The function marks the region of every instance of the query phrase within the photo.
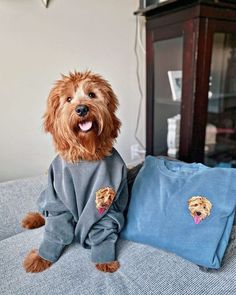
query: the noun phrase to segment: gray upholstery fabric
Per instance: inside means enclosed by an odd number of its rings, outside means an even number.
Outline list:
[[[42,191],[47,182],[47,175],[40,176],[1,183],[0,184],[0,240],[11,236],[24,230],[20,226],[20,222],[24,216],[28,211],[37,211],[36,201],[39,196],[40,191]]]
[[[85,250],[79,244],[74,244],[68,247],[60,258],[51,268],[44,272],[37,274],[27,274],[21,266],[23,258],[30,249],[37,248],[42,237],[43,228],[31,231],[27,231],[4,240],[0,244],[0,295],[23,295],[28,294],[32,295],[51,294],[73,294],[90,295],[97,294],[101,295],[105,294],[114,295],[129,294],[134,295],[157,294],[210,294],[214,295],[219,294],[236,294],[236,256],[234,255],[223,268],[222,270],[216,273],[205,273],[199,270],[198,266],[184,260],[172,254],[147,246],[126,241],[120,241],[118,244],[118,258],[121,264],[121,268],[115,274],[105,274],[97,271],[94,266],[90,261],[90,250]]]
[[[22,231],[18,224],[27,211],[36,209],[35,204],[39,193],[43,188],[46,182],[46,176],[41,177],[15,181],[0,184],[0,233],[2,241],[0,241],[0,295],[49,295],[71,294],[91,295],[95,294],[122,295],[128,294],[133,295],[159,294],[170,295],[206,294],[213,295],[219,294],[230,295],[236,294],[236,256],[235,251],[230,251],[230,256],[225,261],[223,267],[219,271],[206,273],[200,270],[199,267],[173,254],[147,246],[126,241],[118,241],[118,259],[122,266],[115,274],[105,274],[98,271],[90,261],[90,250],[83,249],[79,244],[73,244],[67,248],[59,260],[47,271],[37,274],[27,274],[22,267],[22,262],[28,251],[39,246],[43,232],[43,228],[30,231]],[[232,241],[236,240],[233,234]]]

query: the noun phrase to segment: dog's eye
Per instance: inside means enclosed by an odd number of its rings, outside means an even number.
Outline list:
[[[69,104],[72,100],[72,97],[67,97],[67,100],[66,100]]]
[[[95,98],[96,96],[94,92],[89,92],[88,95],[90,98]]]
[[[194,205],[195,207],[199,205],[197,204]]]

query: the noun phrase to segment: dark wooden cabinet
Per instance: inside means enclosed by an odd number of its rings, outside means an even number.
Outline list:
[[[147,137],[146,142],[147,154],[158,155],[167,153],[167,140],[169,129],[168,120],[178,115],[181,119],[179,127],[175,127],[178,152],[177,157],[182,160],[189,162],[204,162],[210,166],[225,165],[234,166],[236,162],[236,1],[214,1],[207,0],[183,1],[168,1],[160,5],[156,5],[137,11],[146,17],[146,62],[147,78],[146,133]],[[171,79],[176,82],[176,89],[171,89]]]

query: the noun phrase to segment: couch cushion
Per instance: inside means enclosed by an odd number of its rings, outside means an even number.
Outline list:
[[[27,294],[34,295],[49,294],[66,295],[90,295],[97,294],[101,295],[110,294],[123,295],[129,294],[133,295],[158,294],[172,295],[177,294],[206,294],[210,295],[221,294],[234,294],[236,289],[236,256],[234,255],[224,265],[220,271],[211,273],[204,273],[195,265],[173,254],[148,246],[127,241],[120,240],[118,243],[118,259],[121,264],[120,270],[113,274],[107,274],[98,272],[90,261],[90,251],[83,248],[79,245],[74,243],[66,249],[62,256],[51,268],[44,272],[37,274],[32,274],[26,273],[22,267],[22,261],[28,251],[33,248],[37,248],[41,241],[43,228],[30,231],[27,231],[11,237],[0,242],[0,295],[23,295]]]
[[[35,177],[0,183],[0,240],[4,239],[22,231],[23,230],[20,226],[20,222],[24,216],[28,211],[37,211],[36,201],[40,193],[43,189],[46,184],[47,180],[47,175]]]

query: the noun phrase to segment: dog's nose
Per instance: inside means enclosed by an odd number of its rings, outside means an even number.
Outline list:
[[[196,212],[196,213],[199,217],[201,214],[201,212]]]
[[[89,110],[88,106],[84,105],[78,105],[75,110],[77,114],[81,117],[83,117],[87,114]]]

